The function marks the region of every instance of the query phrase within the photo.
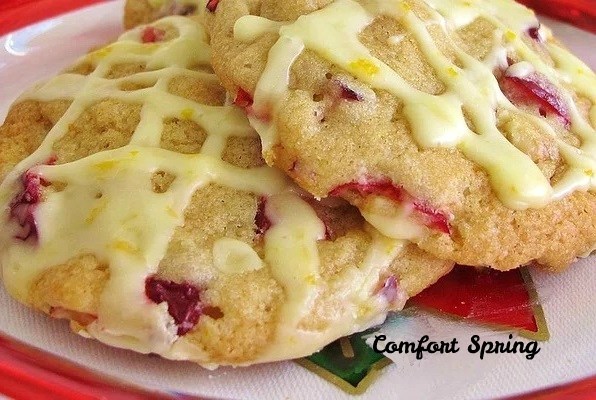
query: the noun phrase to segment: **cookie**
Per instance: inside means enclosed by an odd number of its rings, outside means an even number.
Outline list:
[[[507,270],[532,263],[557,271],[594,249],[596,242],[596,205],[594,172],[596,165],[596,80],[593,72],[558,43],[548,28],[540,25],[532,11],[512,1],[378,0],[299,0],[280,2],[272,0],[220,0],[215,7],[203,8],[212,43],[214,69],[239,106],[244,107],[263,141],[264,156],[268,164],[281,168],[303,188],[318,197],[340,196],[358,207],[369,222],[389,237],[411,240],[435,256],[463,264]]]
[[[404,241],[385,238],[364,221],[356,208],[338,199],[318,201],[296,187],[283,173],[264,164],[259,140],[240,108],[226,104],[226,93],[210,70],[206,32],[197,22],[185,17],[170,17],[124,34],[117,42],[83,57],[70,70],[26,92],[13,106],[0,132],[2,179],[0,199],[5,226],[0,233],[0,262],[5,287],[14,298],[54,317],[70,319],[72,330],[110,345],[179,360],[190,360],[205,366],[242,365],[301,357],[312,353],[337,338],[382,323],[388,311],[400,309],[406,300],[452,269],[452,263],[436,259]]]

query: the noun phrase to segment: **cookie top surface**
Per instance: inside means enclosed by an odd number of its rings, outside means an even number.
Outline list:
[[[368,221],[388,236],[412,240],[428,251],[459,263],[508,269],[534,261],[552,268],[563,268],[580,255],[593,249],[596,242],[596,199],[593,195],[596,139],[596,79],[593,72],[558,43],[548,28],[540,25],[533,12],[513,1],[375,0],[334,0],[277,2],[272,0],[220,0],[214,10],[204,11],[212,41],[214,68],[228,90],[237,92],[236,103],[245,106],[252,124],[261,133],[266,161],[283,169],[301,186],[318,197],[341,196],[358,206]]]
[[[381,322],[388,311],[401,308],[406,298],[422,290],[450,270],[452,264],[432,258],[413,246],[381,235],[364,222],[355,208],[339,201],[318,202],[299,190],[284,174],[264,164],[258,137],[239,108],[225,104],[226,95],[209,66],[210,52],[203,27],[187,17],[170,17],[126,33],[116,42],[81,58],[71,70],[33,88],[16,101],[0,131],[2,181],[0,199],[7,227],[0,232],[0,262],[5,287],[16,299],[57,317],[71,319],[71,326],[81,334],[115,346],[176,359],[188,359],[209,367],[217,365],[244,365],[309,355],[334,339]]]

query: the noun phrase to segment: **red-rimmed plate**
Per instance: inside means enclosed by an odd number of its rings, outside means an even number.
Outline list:
[[[115,399],[187,397],[176,393],[188,393],[202,398],[259,399],[272,398],[337,399],[346,398],[346,387],[310,364],[280,363],[237,369],[225,368],[210,372],[189,363],[178,363],[111,348],[73,335],[64,321],[55,321],[21,306],[0,289],[0,394],[22,399],[83,399],[100,398]],[[545,322],[550,330],[550,340],[541,343],[541,352],[531,361],[520,355],[492,355],[483,360],[441,356],[416,361],[401,360],[381,370],[381,363],[373,369],[359,389],[363,398],[497,398],[557,385],[565,385],[527,398],[596,398],[596,379],[590,377],[596,373],[596,318],[593,310],[596,285],[595,257],[582,261],[563,274],[554,276],[539,272],[533,272],[539,302],[545,315]],[[108,41],[120,33],[123,1],[110,1],[31,25],[0,38],[0,120],[4,116],[10,104],[19,93],[37,80],[53,75],[91,47]],[[383,329],[396,336],[404,326],[410,335],[462,335],[462,342],[475,334],[496,340],[505,335],[487,328],[451,320],[422,312],[417,315],[416,327],[394,318]],[[58,1],[42,0],[5,1],[0,4],[0,29],[15,28],[45,17],[97,0]],[[596,36],[564,24],[548,21],[564,42],[594,68],[596,64]],[[576,19],[586,28],[594,31],[594,0],[560,0],[551,2],[541,1],[543,5],[567,5],[564,15],[573,18],[575,10],[583,10]]]

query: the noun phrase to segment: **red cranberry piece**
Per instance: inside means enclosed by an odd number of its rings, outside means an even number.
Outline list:
[[[34,208],[32,205],[25,206],[21,205],[11,211],[11,216],[16,217],[21,228],[18,232],[14,237],[19,240],[26,241],[30,238],[37,239],[39,234],[37,222],[33,214]]]
[[[202,314],[211,317],[211,318],[216,320],[221,318],[224,316],[223,313],[219,307],[207,306],[202,309]]]
[[[23,189],[15,196],[10,205],[10,217],[15,219],[17,223],[21,226],[21,230],[14,237],[24,241],[32,237],[38,239],[38,226],[34,214],[37,205],[42,199],[42,187],[48,184],[38,175],[28,170],[22,177],[22,183]]]
[[[21,181],[23,189],[14,197],[10,204],[10,217],[16,219],[17,223],[21,226],[21,230],[15,235],[15,238],[25,241],[31,237],[38,239],[38,228],[34,213],[38,203],[42,201],[42,188],[50,184],[39,175],[29,170],[21,176]],[[45,163],[45,165],[54,165],[57,159],[53,154]]]
[[[239,88],[235,97],[234,102],[235,105],[244,109],[246,109],[252,106],[253,104],[253,100],[252,95],[243,89]]]
[[[333,79],[328,82],[323,93],[315,93],[313,96],[313,101],[318,102],[324,101],[323,103],[323,107],[315,111],[315,116],[318,116],[320,122],[325,122],[326,118],[325,115],[330,111],[336,108],[343,101],[351,102],[362,101],[364,100],[363,95],[359,93],[341,81]]]
[[[568,128],[571,122],[568,108],[566,103],[560,94],[558,89],[543,75],[535,72],[523,77],[513,76],[508,76],[506,70],[500,81],[500,87],[507,98],[515,105],[537,105],[539,114],[545,117],[551,115],[556,115]]]
[[[382,287],[378,291],[378,293],[385,297],[389,303],[393,303],[397,299],[398,291],[398,283],[397,278],[393,275],[391,275],[384,280]]]
[[[527,32],[530,37],[538,42],[543,42],[543,39],[540,34],[540,23],[538,26],[529,28]]]
[[[55,155],[51,155],[48,159],[44,164],[47,165],[55,165],[57,161],[57,156]]]
[[[247,115],[254,117],[262,121],[266,122],[270,121],[271,117],[269,113],[269,105],[264,105],[266,106],[256,110],[253,106],[254,100],[251,94],[240,87],[237,92],[233,103],[237,106],[244,109]]]
[[[353,101],[361,101],[365,98],[359,93],[347,85],[346,83],[339,80],[333,79],[328,84],[325,91],[325,95],[329,96],[331,100],[331,107],[336,106],[340,100]]]
[[[207,2],[206,9],[209,11],[213,13],[216,11],[218,5],[220,0],[210,0]]]
[[[389,276],[381,280],[379,286],[377,287],[376,294],[384,297],[392,309],[402,309],[408,297],[406,292],[400,287],[398,278],[394,275],[389,275]]]
[[[265,208],[266,208],[267,198],[265,197],[260,197],[258,202],[258,206],[257,211],[255,217],[255,224],[256,226],[255,233],[260,236],[265,234],[271,226],[272,224],[266,215]]]
[[[150,26],[147,26],[143,31],[141,36],[143,44],[144,43],[153,43],[162,41],[165,37],[165,31],[161,29]]]
[[[42,195],[42,187],[47,186],[47,182],[45,182],[38,174],[28,171],[22,176],[22,182],[24,189],[21,200],[30,204],[34,203],[38,203],[41,199]]]
[[[447,215],[443,212],[439,210],[434,209],[427,204],[423,202],[418,201],[414,201],[414,207],[421,215],[424,225],[432,229],[437,230],[444,233],[451,234],[451,229]]]
[[[411,203],[418,215],[424,225],[432,229],[445,233],[450,234],[451,230],[446,213],[432,207],[425,202],[413,196],[400,186],[395,185],[390,181],[384,180],[382,181],[374,181],[365,183],[353,182],[342,185],[332,190],[329,195],[336,196],[343,196],[350,192],[354,192],[363,198],[372,195],[385,197],[397,203]]]
[[[178,327],[177,334],[182,336],[189,332],[198,322],[200,317],[203,313],[204,307],[200,300],[200,290],[195,286],[189,283],[178,283],[161,279],[152,276],[146,279],[145,286],[145,295],[152,301],[157,304],[164,302],[168,303],[168,313],[171,315]]]
[[[362,95],[361,95],[349,87],[344,84],[343,82],[338,82],[339,87],[340,91],[339,96],[343,99],[349,101],[362,101],[363,99]]]

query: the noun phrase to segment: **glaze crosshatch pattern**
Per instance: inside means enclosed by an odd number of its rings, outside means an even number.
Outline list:
[[[97,312],[102,318],[102,325],[119,331],[115,338],[122,338],[121,346],[134,347],[141,351],[163,352],[173,341],[171,329],[167,329],[163,307],[147,304],[142,296],[145,278],[156,270],[166,253],[167,245],[177,226],[183,222],[184,210],[196,188],[214,182],[267,195],[288,185],[285,179],[267,168],[244,169],[222,161],[221,157],[229,137],[248,137],[254,135],[239,112],[230,107],[204,105],[169,93],[168,88],[180,76],[217,83],[217,78],[211,73],[199,71],[210,63],[204,30],[197,23],[178,18],[172,18],[161,22],[174,28],[166,31],[178,34],[162,43],[141,43],[141,29],[124,34],[118,42],[85,56],[73,71],[90,72],[86,75],[74,73],[61,75],[25,94],[20,100],[33,99],[40,101],[73,99],[67,111],[49,133],[38,150],[16,167],[3,183],[2,196],[5,207],[10,203],[24,171],[38,175],[45,181],[66,183],[66,187],[49,193],[36,212],[39,245],[34,252],[30,242],[12,246],[2,255],[6,287],[19,299],[29,303],[28,291],[33,281],[44,268],[64,263],[74,256],[92,253],[114,265],[127,265],[127,268],[110,268],[110,276]],[[139,122],[127,145],[97,153],[63,164],[43,166],[45,161],[53,157],[55,146],[85,110],[104,99],[142,105]],[[185,154],[160,148],[165,120],[174,118],[195,123],[207,134],[204,143],[195,143],[195,154]],[[175,177],[165,190],[156,190],[151,183],[158,175]],[[123,77],[112,76],[119,66],[126,70],[131,65],[140,71]],[[23,256],[33,257],[27,270],[10,270],[23,263],[16,262]],[[11,231],[2,233],[4,242],[13,240]],[[163,327],[163,332],[155,332],[152,324]],[[102,336],[103,329],[97,329],[97,335]],[[133,339],[144,332],[148,336]],[[143,204],[132,205],[139,199]],[[52,204],[63,204],[56,209]],[[190,53],[189,46],[197,50]]]
[[[222,104],[226,96],[209,66],[210,55],[206,34],[199,22],[183,17],[167,17],[148,27],[140,27],[121,36],[118,41],[84,56],[71,70],[31,89],[19,98],[14,109],[58,103],[63,110],[38,148],[8,174],[0,189],[4,209],[13,222],[2,234],[2,264],[6,287],[13,296],[56,317],[70,318],[74,330],[112,345],[175,359],[190,359],[207,366],[238,365],[300,357],[311,353],[334,339],[380,323],[389,310],[400,309],[408,296],[421,290],[449,271],[453,263],[431,258],[402,241],[386,238],[366,225],[349,204],[330,206],[320,204],[299,190],[281,172],[263,165],[257,136],[239,108]],[[9,114],[7,129],[14,125]],[[92,136],[85,128],[95,126]]]

